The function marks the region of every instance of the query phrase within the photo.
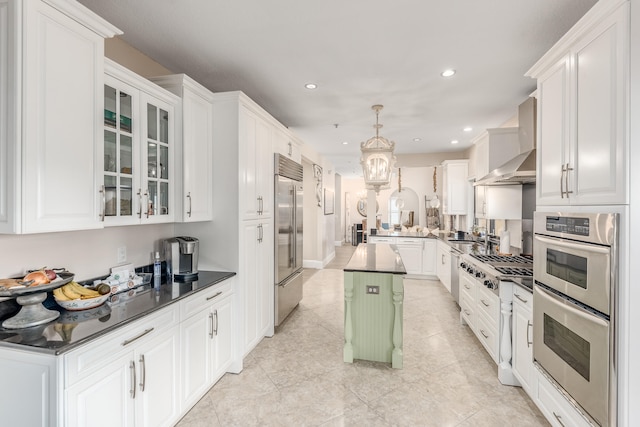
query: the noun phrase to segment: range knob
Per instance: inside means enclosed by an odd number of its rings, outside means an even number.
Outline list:
[[[469,266],[468,265],[466,269],[467,273],[468,273],[472,275],[474,274],[474,270],[473,267]]]
[[[497,288],[497,284],[493,281],[488,279],[486,280],[483,281],[484,286],[490,289],[495,289]]]
[[[465,269],[466,271],[467,265],[465,262],[461,262],[460,264],[460,268]]]
[[[475,274],[476,277],[479,278],[485,278],[486,276],[486,274],[480,271],[477,271]]]

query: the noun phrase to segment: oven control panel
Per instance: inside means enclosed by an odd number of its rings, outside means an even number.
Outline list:
[[[590,219],[582,217],[556,216],[546,216],[546,229],[547,231],[563,233],[582,236],[589,236]]]

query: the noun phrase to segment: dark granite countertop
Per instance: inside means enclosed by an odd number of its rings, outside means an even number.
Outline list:
[[[399,252],[395,245],[384,244],[360,243],[344,270],[346,272],[366,272],[379,273],[406,274],[406,270],[403,263]]]
[[[43,325],[16,330],[0,328],[0,347],[8,347],[57,355],[67,352],[152,313],[160,309],[235,276],[234,272],[200,271],[196,281],[181,283],[176,282],[169,284],[163,283],[157,291],[150,285],[145,285],[135,288],[135,295],[125,298],[126,292],[116,295],[124,295],[119,302],[107,302],[96,308],[80,311],[68,311],[58,306],[52,299],[44,302],[46,307],[60,312],[58,319]],[[17,311],[17,304],[11,300],[0,304],[0,322],[14,315]],[[72,334],[69,325],[74,325]]]

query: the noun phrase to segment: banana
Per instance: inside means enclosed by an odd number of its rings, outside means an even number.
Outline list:
[[[97,297],[101,295],[99,292],[86,288],[85,287],[80,285],[76,282],[72,281],[66,286],[70,286],[73,290],[81,295],[84,299]]]
[[[81,294],[75,291],[73,287],[69,286],[69,284],[67,284],[58,289],[61,289],[65,296],[71,300],[79,299],[81,298]]]
[[[54,295],[57,299],[62,301],[66,301],[70,300],[64,293],[61,288],[57,288],[53,290]]]

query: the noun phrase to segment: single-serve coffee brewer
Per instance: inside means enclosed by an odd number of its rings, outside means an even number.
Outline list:
[[[164,246],[165,257],[167,268],[167,277],[177,281],[190,281],[197,280],[198,272],[199,240],[192,237],[183,236],[165,239]]]

